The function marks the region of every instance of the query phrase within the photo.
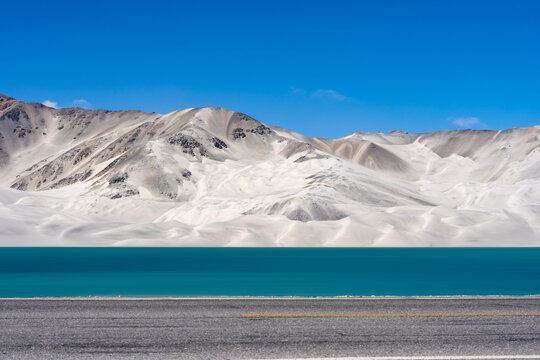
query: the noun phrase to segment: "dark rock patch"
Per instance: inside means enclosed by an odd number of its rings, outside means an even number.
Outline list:
[[[14,130],[13,128],[13,133],[19,138],[23,138],[27,135],[32,133],[32,130],[30,129],[26,129],[18,125]]]
[[[170,199],[176,199],[178,195],[177,193],[163,191],[159,193],[161,194],[159,195],[161,195]]]
[[[248,131],[251,132],[251,133],[261,135],[266,135],[271,133],[271,129],[266,126],[262,124]]]
[[[128,177],[128,174],[126,173],[124,173],[113,177],[109,180],[109,184],[115,184],[122,183],[126,181]]]
[[[25,121],[29,121],[29,118],[26,112],[19,107],[16,107],[8,111],[2,116],[0,117],[0,121],[3,120],[11,120],[14,122]]]
[[[135,189],[131,188],[125,188],[127,189],[123,189],[119,192],[111,196],[110,199],[118,199],[123,197],[127,197],[139,195],[139,191]]]
[[[73,165],[75,165],[90,155],[92,151],[89,147],[88,147],[80,151],[74,160]]]
[[[90,177],[92,173],[92,169],[88,169],[87,171],[75,174],[69,177],[64,178],[60,180],[51,186],[50,188],[53,189],[73,184],[79,181],[83,181]],[[39,187],[40,183],[37,183],[39,184],[35,187]]]
[[[10,100],[14,100],[14,98],[1,94],[0,95],[0,102],[8,101]]]
[[[234,140],[240,139],[241,138],[245,138],[246,136],[245,132],[244,134],[244,129],[240,128],[235,128],[232,133],[233,139]]]
[[[246,133],[252,133],[258,135],[266,135],[271,134],[272,130],[266,126],[261,124],[261,125],[251,129],[235,128],[232,133],[233,139],[234,140],[235,140],[246,137]]]
[[[197,150],[201,156],[206,156],[206,150],[203,145],[194,138],[184,134],[180,133],[170,136],[168,139],[169,144],[182,146],[183,152],[191,155],[195,157],[195,150]]]
[[[23,179],[17,182],[12,185],[11,184],[11,188],[23,191],[26,191],[28,188],[28,184],[26,180]]]
[[[182,175],[184,178],[188,178],[189,179],[192,175],[192,174],[189,170],[185,169],[183,170],[182,171]]]
[[[219,149],[228,148],[227,144],[223,141],[220,139],[216,137],[214,137],[211,139],[215,147]]]

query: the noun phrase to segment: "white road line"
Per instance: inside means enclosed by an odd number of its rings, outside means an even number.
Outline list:
[[[540,355],[480,355],[476,356],[404,356],[370,357],[351,357],[329,358],[307,358],[273,359],[276,360],[482,360],[503,359],[507,360],[530,359],[540,359]]]

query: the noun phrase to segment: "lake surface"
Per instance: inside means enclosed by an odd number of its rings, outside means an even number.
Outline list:
[[[228,296],[286,296],[395,295],[402,296],[425,295],[525,295],[540,294],[540,248],[0,248],[0,297],[89,296]]]

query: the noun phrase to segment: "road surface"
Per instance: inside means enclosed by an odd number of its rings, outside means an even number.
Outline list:
[[[284,299],[170,299],[138,300],[112,299],[0,300],[0,359],[280,359],[303,358],[360,358],[381,359],[390,357],[408,359],[540,359],[540,297],[493,298],[382,298]]]

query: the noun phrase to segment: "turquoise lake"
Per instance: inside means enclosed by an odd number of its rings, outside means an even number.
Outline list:
[[[0,248],[0,297],[125,296],[288,296],[394,295],[401,296],[426,295],[525,295],[540,294],[540,248]]]

